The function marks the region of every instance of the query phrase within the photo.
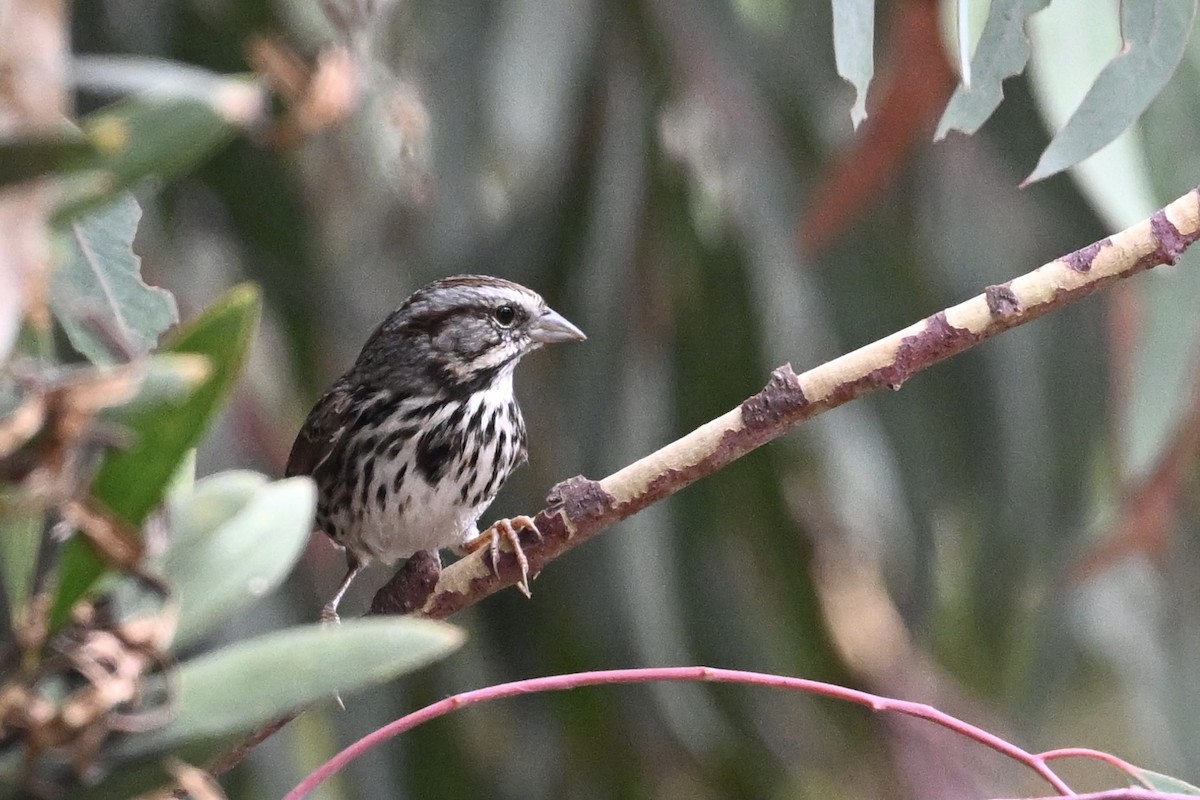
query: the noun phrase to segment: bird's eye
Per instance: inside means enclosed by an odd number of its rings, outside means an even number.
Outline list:
[[[493,313],[494,318],[501,327],[507,328],[512,326],[516,320],[517,316],[516,307],[506,304],[497,307]]]

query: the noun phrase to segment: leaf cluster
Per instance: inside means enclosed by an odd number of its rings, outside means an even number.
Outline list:
[[[33,181],[56,200],[42,222],[53,253],[46,306],[31,297],[20,320],[23,332],[0,364],[0,561],[3,565],[3,638],[0,642],[0,796],[127,797],[169,782],[178,758],[197,763],[237,734],[300,706],[413,670],[457,647],[462,635],[445,625],[407,620],[361,620],[332,629],[305,624],[219,646],[212,635],[281,584],[303,552],[314,522],[315,488],[306,477],[273,482],[253,471],[229,471],[194,479],[195,449],[227,402],[256,337],[262,302],[258,288],[240,284],[181,325],[172,293],[144,283],[133,244],[142,210],[127,189],[149,177],[165,179],[191,167],[236,132],[208,103],[133,97],[104,107],[80,122],[81,134],[0,141],[3,180],[15,197]]]

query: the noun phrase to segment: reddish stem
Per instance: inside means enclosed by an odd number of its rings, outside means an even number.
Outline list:
[[[1057,759],[1066,758],[1087,758],[1102,761],[1114,767],[1140,783],[1148,789],[1154,788],[1142,777],[1141,770],[1136,766],[1116,756],[1103,751],[1086,748],[1073,747],[1075,748],[1061,748],[1040,753],[1037,757],[1046,762]]]
[[[1081,754],[1086,751],[1051,750],[1048,754],[1033,754],[995,735],[925,704],[888,698],[819,681],[744,671],[694,666],[594,671],[529,679],[496,685],[454,695],[403,717],[365,736],[343,750],[313,772],[285,796],[284,800],[301,800],[319,785],[359,756],[377,745],[426,722],[461,708],[483,702],[538,692],[562,690],[594,685],[678,681],[736,683],[790,689],[855,703],[877,711],[890,711],[930,721],[993,749],[1028,767],[1049,783],[1061,797],[1076,794],[1048,765],[1048,760],[1068,754]]]
[[[1072,795],[1072,800],[1195,800],[1196,795],[1158,791],[1140,787],[1126,787]],[[1023,798],[1020,800],[1056,800],[1053,796],[1039,798]]]

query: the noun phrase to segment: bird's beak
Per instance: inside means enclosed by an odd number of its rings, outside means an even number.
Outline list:
[[[535,321],[530,328],[530,336],[533,341],[540,344],[545,344],[576,340],[586,340],[586,336],[580,329],[556,312],[550,309],[546,309],[542,316]]]

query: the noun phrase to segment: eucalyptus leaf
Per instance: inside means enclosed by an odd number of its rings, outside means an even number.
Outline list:
[[[177,596],[181,610],[173,646],[181,648],[278,586],[290,572],[311,534],[316,500],[315,488],[309,478],[293,478],[257,487],[237,512],[202,533],[192,530],[170,547],[163,560],[164,574]],[[200,519],[227,512],[229,496],[203,490],[171,515],[180,514],[183,528],[195,526],[193,516]],[[253,481],[254,473],[238,473],[247,485]]]
[[[99,94],[114,95],[131,95],[172,99],[189,99],[206,103],[231,124],[247,126],[260,118],[267,92],[262,83],[248,76],[223,74],[180,61],[162,57],[106,54],[77,54],[71,59],[72,77],[77,86]]]
[[[140,524],[161,499],[167,483],[186,452],[196,445],[221,407],[242,365],[256,330],[261,310],[261,294],[255,286],[244,284],[231,290],[200,317],[175,335],[165,348],[168,353],[193,353],[209,358],[213,373],[183,403],[149,410],[139,418],[138,442],[130,448],[112,453],[105,461],[93,485],[95,495],[133,524]]]
[[[113,800],[117,798],[136,798],[144,796],[157,789],[168,790],[176,785],[175,778],[167,769],[168,759],[161,757],[146,757],[123,762],[96,785],[72,787],[69,796],[71,800]],[[238,736],[232,734],[226,737],[220,737],[189,744],[176,750],[172,756],[187,764],[202,765],[210,762],[220,754],[237,743]]]
[[[76,182],[64,192],[64,199],[55,214],[55,220],[60,223],[104,203],[151,175],[166,179],[184,172],[234,137],[238,129],[212,103],[192,98],[172,98],[140,96],[119,101],[101,109],[83,120],[82,128],[89,141],[101,155],[91,167],[88,179]]]
[[[853,124],[856,129],[867,117],[866,104],[867,94],[874,70],[874,0],[833,0],[833,33],[836,63],[838,74],[853,85],[856,91],[856,98],[851,114]]]
[[[139,414],[182,403],[212,375],[211,363],[206,356],[190,353],[158,353],[142,359],[138,364],[141,369],[137,387],[132,396],[122,405],[103,409],[102,417],[124,425],[134,422]]]
[[[106,205],[73,220],[62,228],[64,259],[52,273],[50,297],[51,307],[74,347],[94,363],[109,364],[117,360],[116,356],[130,357],[144,354],[157,344],[159,336],[179,319],[174,297],[164,289],[146,285],[140,275],[140,258],[131,250],[141,211],[133,196],[126,193]],[[113,352],[114,345],[127,352]]]
[[[79,131],[71,130],[62,134],[17,137],[0,140],[0,187],[22,182],[49,174],[69,171],[78,168],[96,155],[95,147]]]
[[[1120,21],[1115,7],[1098,14],[1093,0],[1057,0],[1051,6],[1031,20],[1029,30],[1033,51],[1028,72],[1028,83],[1048,128],[1053,131],[1063,128],[1098,75],[1122,44]],[[1152,214],[1166,195],[1156,195],[1149,168],[1158,154],[1153,153],[1145,136],[1146,125],[1136,125],[1129,128],[1096,154],[1071,168],[1072,178],[1111,231],[1130,226]],[[1180,132],[1190,127],[1192,117],[1182,124],[1169,127],[1170,137],[1180,152],[1187,152],[1189,147],[1180,140]],[[1173,171],[1179,160],[1169,155]],[[1079,19],[1087,16],[1087,25],[1079,25]],[[1070,40],[1071,48],[1064,48],[1061,43]]]
[[[1123,479],[1131,483],[1147,479],[1160,464],[1164,456],[1178,445],[1179,438],[1188,436],[1187,420],[1194,404],[1193,388],[1196,384],[1200,351],[1200,317],[1196,313],[1196,298],[1200,290],[1200,252],[1183,254],[1178,267],[1155,274],[1131,287],[1144,316],[1130,338],[1131,378],[1124,402],[1118,408],[1117,427],[1114,435],[1118,444]]]
[[[198,318],[177,332],[165,348],[169,353],[194,353],[208,358],[212,374],[183,400],[151,407],[130,415],[126,424],[135,439],[127,449],[108,451],[92,486],[92,493],[105,507],[138,528],[161,501],[181,460],[194,448],[221,407],[244,360],[261,312],[261,295],[255,286],[244,284],[234,288]],[[90,544],[77,536],[65,545],[60,570],[59,589],[51,624],[60,625],[72,604],[86,593],[103,571],[103,563]]]
[[[1046,178],[1072,166],[1098,151],[1112,141],[1135,121],[1164,87],[1184,57],[1200,0],[1150,0],[1120,3],[1123,48],[1101,72],[1074,113],[1042,154],[1035,169],[1023,182],[1027,184]]]
[[[1200,795],[1200,788],[1177,778],[1149,770],[1139,768],[1137,772],[1140,779],[1150,786],[1154,791],[1187,795]]]
[[[255,494],[269,483],[268,478],[260,473],[249,470],[229,470],[204,477],[197,481],[190,492],[181,491],[172,495],[168,509],[171,527],[170,541],[164,557],[169,557],[179,548],[191,547],[205,536],[231,520],[251,501]]]
[[[205,739],[247,729],[318,700],[391,679],[437,660],[461,645],[464,633],[452,626],[434,621],[406,618],[348,620],[338,625],[308,625],[272,633],[189,660],[180,666],[176,678],[178,693],[174,718],[163,728],[132,736],[118,747],[119,755],[129,757],[172,749],[190,740]]]
[[[935,141],[943,139],[952,128],[971,135],[991,116],[1003,98],[1003,80],[1023,72],[1030,55],[1030,44],[1025,32],[1026,19],[1048,5],[1050,0],[993,0],[989,9],[987,20],[971,61],[971,86],[957,88],[940,120],[934,137]]]
[[[9,503],[6,498],[0,498],[0,578],[3,582],[14,627],[22,610],[31,595],[44,525],[42,515]]]
[[[184,456],[168,484],[165,494],[168,499],[175,497],[184,497],[195,491],[196,483],[196,450],[192,447]]]

